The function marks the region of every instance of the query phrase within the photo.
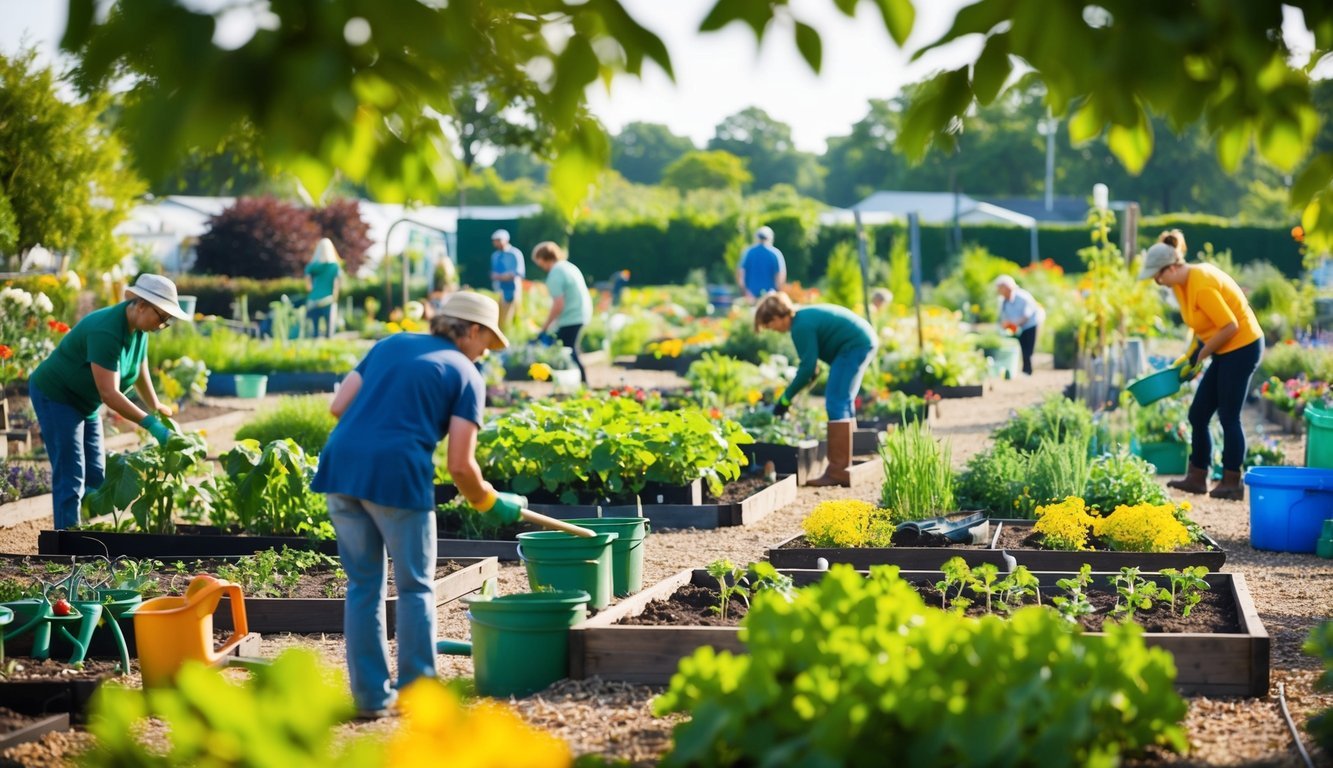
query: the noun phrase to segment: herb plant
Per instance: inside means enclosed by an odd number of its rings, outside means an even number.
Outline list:
[[[1093,434],[1093,421],[1091,412],[1082,402],[1070,400],[1058,395],[1052,395],[1040,404],[1017,410],[1009,421],[994,431],[991,436],[993,440],[1008,442],[1021,451],[1030,452],[1037,450],[1043,441],[1051,440],[1059,442],[1081,442],[1085,447]]]
[[[1132,505],[1144,503],[1159,504],[1167,502],[1169,498],[1165,490],[1155,477],[1153,467],[1144,460],[1125,451],[1119,451],[1100,456],[1092,460],[1088,472],[1088,479],[1084,489],[1080,494],[1089,506],[1104,511],[1110,511],[1121,505]]]
[[[971,600],[962,596],[963,591],[971,581],[972,575],[971,569],[963,558],[955,556],[944,563],[941,568],[942,580],[934,585],[941,594],[941,608],[951,607],[956,611],[961,613],[971,604]],[[952,588],[954,596],[950,601],[949,592]]]
[[[745,569],[729,560],[721,559],[709,563],[706,567],[706,572],[718,582],[719,604],[712,609],[722,617],[726,617],[729,604],[733,598],[748,602],[748,590],[744,579]]]
[[[920,422],[912,422],[889,433],[880,448],[880,455],[884,465],[884,481],[881,492],[880,506],[889,510],[893,520],[897,522],[929,518],[955,509],[953,490],[954,478],[950,460],[951,450],[949,443],[936,440],[928,426]]]

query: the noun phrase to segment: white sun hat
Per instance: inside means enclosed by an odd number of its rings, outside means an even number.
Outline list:
[[[139,276],[133,286],[126,287],[124,291],[126,295],[135,297],[147,302],[163,312],[179,320],[190,321],[191,317],[181,309],[178,299],[177,289],[174,283],[166,277],[155,274],[144,273]]]

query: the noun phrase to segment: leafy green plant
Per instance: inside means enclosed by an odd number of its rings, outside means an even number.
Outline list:
[[[941,568],[942,580],[935,584],[936,589],[941,593],[941,608],[950,607],[959,612],[965,610],[967,606],[971,604],[971,600],[962,595],[963,591],[968,585],[972,576],[971,569],[963,558],[955,556],[946,561]],[[954,597],[950,601],[949,594],[950,589],[954,589]]]
[[[795,409],[785,418],[774,417],[770,407],[759,405],[742,409],[736,416],[736,420],[756,442],[795,446],[803,440],[812,439],[815,434],[815,429],[807,416],[814,409]]]
[[[960,509],[976,509],[987,510],[998,516],[1019,515],[1021,483],[1026,476],[1027,456],[1021,453],[1010,443],[1001,441],[993,443],[987,448],[969,458],[964,469],[957,477],[955,484],[956,503]]]
[[[858,312],[864,303],[863,279],[854,241],[845,239],[835,244],[830,253],[823,284],[823,297],[826,302],[839,305]]]
[[[891,511],[891,517],[895,522],[924,519],[955,509],[953,489],[954,478],[950,460],[951,450],[949,443],[936,440],[928,426],[920,422],[911,422],[889,433],[880,448],[880,455],[883,462],[885,479],[881,491],[880,506]]]
[[[710,351],[702,354],[701,358],[691,363],[685,377],[695,391],[697,400],[703,405],[725,408],[745,401],[747,392],[757,385],[759,377],[758,366]]]
[[[1085,448],[1093,433],[1093,421],[1091,412],[1082,402],[1070,400],[1058,395],[1052,395],[1040,404],[1017,410],[1009,421],[991,433],[992,440],[1009,442],[1022,452],[1036,451],[1044,440],[1053,440],[1059,442],[1082,442]]]
[[[262,446],[278,440],[291,439],[308,455],[318,456],[337,422],[336,418],[329,412],[329,398],[325,395],[281,397],[273,408],[262,411],[236,431],[236,440],[255,440]]]
[[[999,568],[994,563],[982,563],[971,570],[968,587],[973,593],[985,596],[985,609],[988,614],[992,611],[992,597],[998,593]]]
[[[671,411],[649,410],[630,398],[594,399],[582,398],[555,403],[536,402],[493,420],[479,434],[477,456],[485,476],[522,495],[541,489],[558,496],[564,503],[595,502],[605,499],[632,500],[650,482],[681,486],[701,478],[715,494],[721,493],[724,482],[737,479],[747,459],[739,446],[754,442],[738,423],[690,406]]]
[[[1136,567],[1122,567],[1119,573],[1112,576],[1111,582],[1117,593],[1116,603],[1112,610],[1112,615],[1122,616],[1132,621],[1138,610],[1148,611],[1152,609],[1155,601],[1161,599],[1166,593],[1154,583],[1142,577],[1140,569]]]
[[[1143,503],[1158,504],[1167,502],[1169,498],[1161,484],[1156,481],[1153,467],[1141,458],[1122,450],[1096,457],[1089,466],[1087,482],[1081,494],[1088,506],[1108,512],[1121,505],[1131,505]]]
[[[728,327],[725,338],[716,348],[717,353],[746,362],[758,365],[775,355],[781,355],[790,361],[796,358],[795,349],[789,334],[756,332],[749,317],[736,318]]]
[[[653,702],[654,714],[686,713],[662,766],[739,765],[862,765],[893,755],[908,755],[913,765],[985,766],[1029,763],[1035,754],[1054,765],[1112,764],[1118,756],[1155,744],[1182,751],[1187,744],[1181,722],[1187,707],[1172,686],[1175,668],[1168,652],[1147,648],[1138,626],[1111,624],[1104,637],[1085,637],[1051,612],[1035,606],[1016,611],[1008,620],[993,616],[972,619],[927,607],[915,589],[890,568],[874,567],[867,578],[846,565],[837,565],[817,584],[801,589],[790,603],[775,595],[757,594],[741,627],[747,654],[735,655],[705,646],[683,660],[667,691]],[[966,647],[967,654],[939,651]]]
[[[1044,440],[1030,456],[1024,481],[1025,492],[1021,509],[1025,517],[1032,517],[1037,505],[1081,494],[1086,486],[1089,472],[1089,463],[1086,440],[1076,437],[1063,440]]]
[[[729,604],[733,598],[748,602],[749,593],[744,579],[745,568],[725,559],[710,562],[704,570],[717,581],[718,587],[719,603],[711,608],[722,617],[726,617]]]
[[[175,529],[177,511],[186,519],[197,519],[202,499],[199,488],[194,481],[207,473],[207,445],[202,434],[174,431],[165,445],[149,444],[133,452],[112,454],[107,457],[103,484],[85,497],[86,510],[93,516],[111,515],[116,529],[123,529],[130,522],[121,518],[122,513],[128,512],[137,530],[152,533],[172,533]]]
[[[1323,672],[1314,684],[1315,689],[1327,693],[1333,693],[1333,620],[1328,620],[1314,627],[1303,646],[1303,652],[1323,662]],[[1333,752],[1333,707],[1329,707],[1310,719],[1307,728],[1310,733],[1326,752]]]
[[[260,551],[251,556],[238,558],[232,562],[220,564],[216,569],[218,577],[240,585],[244,594],[254,597],[290,597],[306,573],[318,570],[341,571],[338,559],[313,550],[292,549],[284,546],[280,550],[270,549]],[[331,584],[337,589],[336,580]],[[345,582],[340,589],[345,589]]]
[[[192,402],[201,402],[205,395],[210,372],[207,365],[188,356],[163,361],[160,368],[156,369],[157,389],[162,396],[175,404],[185,400]]]
[[[267,535],[306,535],[316,538],[332,538],[333,533],[324,496],[311,490],[318,459],[307,455],[293,440],[276,440],[261,447],[256,440],[240,440],[235,447],[218,458],[226,474],[208,487],[213,498],[211,522],[225,529],[236,528],[248,533]]]
[[[1022,607],[1024,600],[1028,597],[1034,598],[1037,604],[1041,606],[1040,581],[1026,566],[1018,565],[1003,579],[996,586],[996,590],[999,597],[998,607],[1005,613],[1010,613]]]
[[[1188,617],[1192,610],[1202,599],[1202,592],[1212,588],[1204,578],[1210,570],[1205,566],[1190,566],[1183,569],[1163,569],[1159,572],[1169,579],[1169,604],[1172,611],[1176,612],[1177,600],[1180,600],[1182,617]]]
[[[1085,562],[1075,576],[1058,580],[1057,585],[1067,594],[1053,597],[1051,601],[1057,611],[1066,621],[1076,624],[1082,616],[1089,615],[1095,612],[1095,608],[1088,598],[1087,589],[1091,583],[1091,566]]]

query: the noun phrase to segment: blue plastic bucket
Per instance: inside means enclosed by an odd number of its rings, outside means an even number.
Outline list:
[[[1299,553],[1314,553],[1323,520],[1333,518],[1333,470],[1298,467],[1252,467],[1243,478],[1250,489],[1250,543],[1255,549]]]

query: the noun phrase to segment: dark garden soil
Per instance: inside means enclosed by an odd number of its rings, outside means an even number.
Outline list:
[[[51,659],[39,660],[23,657],[10,658],[5,669],[0,671],[0,682],[11,682],[31,680],[56,680],[60,681],[93,680],[118,676],[118,661],[112,660],[87,659],[79,666],[71,665],[65,661]],[[136,664],[132,661],[132,668]]]
[[[735,626],[748,611],[748,604],[735,599],[729,601],[726,618],[722,617],[716,610],[719,604],[718,592],[713,589],[692,584],[686,584],[674,593],[669,599],[650,602],[642,613],[618,622],[625,625],[682,626]]]
[[[760,475],[745,476],[725,485],[721,494],[714,496],[705,485],[703,495],[705,504],[732,504],[739,503],[773,484]]]
[[[1003,526],[1000,532],[997,548],[1004,549],[1051,549],[1044,546],[1041,535],[1026,527]],[[1201,542],[1192,542],[1173,550],[1177,552],[1197,552],[1212,551],[1211,547]],[[1089,548],[1093,551],[1113,551],[1110,547],[1094,536],[1089,538]]]
[[[337,573],[333,567],[318,567],[302,571],[298,574],[276,574],[270,583],[263,585],[263,591],[252,586],[245,589],[247,597],[326,598],[331,596],[341,598],[346,595],[346,577]],[[192,576],[201,573],[218,574],[220,569],[234,565],[239,558],[163,562],[150,572],[149,577],[156,580],[156,588],[149,590],[151,594],[182,594]],[[29,587],[38,579],[50,584],[65,578],[69,571],[69,566],[60,564],[58,572],[50,561],[43,562],[38,558],[19,556],[0,556],[0,595],[6,586],[13,587],[9,580],[14,580],[19,587]],[[436,564],[434,579],[438,580],[464,568],[458,563],[451,560]],[[388,568],[388,594],[393,597],[396,593],[392,568]],[[96,573],[86,570],[88,576],[96,579]]]
[[[711,588],[688,583],[667,599],[650,602],[641,614],[617,622],[624,625],[685,626],[735,626],[748,611],[746,603],[734,599],[730,601],[725,619],[717,614],[718,592]],[[1193,633],[1220,634],[1240,632],[1239,618],[1234,604],[1225,593],[1204,592],[1202,599],[1186,618],[1174,614],[1166,603],[1158,603],[1150,610],[1136,612],[1135,619],[1148,633]],[[1086,631],[1101,631],[1116,603],[1116,594],[1091,588],[1086,593],[1096,612],[1081,618],[1080,623]],[[915,586],[929,606],[940,606],[941,595],[934,585],[926,582],[915,582]],[[965,615],[976,617],[986,615],[984,596],[979,598],[969,592],[966,596],[975,602],[966,609]],[[1049,593],[1043,592],[1043,604],[1050,605],[1050,598],[1063,593],[1057,589]],[[1031,599],[1024,604],[1037,604]]]

